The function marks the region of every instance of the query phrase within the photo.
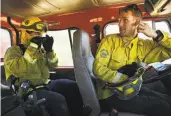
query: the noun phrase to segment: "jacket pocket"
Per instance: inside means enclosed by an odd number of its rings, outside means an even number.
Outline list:
[[[109,67],[110,67],[114,70],[116,70],[120,68],[121,67],[126,64],[126,61],[123,57],[119,56],[120,57],[116,56],[113,56],[111,59],[110,64],[109,62]]]

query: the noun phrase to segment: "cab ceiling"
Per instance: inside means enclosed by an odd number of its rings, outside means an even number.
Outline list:
[[[145,1],[143,0],[1,0],[2,9],[1,12],[6,15],[9,16],[14,17],[23,18],[27,16],[37,16],[41,17],[49,15],[59,14],[70,13],[74,12],[88,9],[97,7],[101,7],[111,5],[123,4],[128,3],[142,3]]]

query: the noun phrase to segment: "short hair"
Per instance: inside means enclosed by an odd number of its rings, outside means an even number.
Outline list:
[[[132,11],[134,14],[135,15],[139,17],[142,17],[142,12],[141,11],[136,4],[131,4],[129,5],[119,9],[119,14],[124,11],[125,12]]]

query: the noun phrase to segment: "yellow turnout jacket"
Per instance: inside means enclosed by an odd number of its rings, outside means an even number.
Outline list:
[[[4,59],[4,64],[5,68],[6,78],[8,80],[10,80],[9,76],[13,75],[17,78],[18,78],[17,82],[15,84],[17,85],[21,83],[22,81],[27,80],[31,81],[32,84],[35,85],[45,84],[49,82],[49,69],[53,69],[56,67],[57,67],[58,60],[55,53],[53,52],[51,52],[47,54],[43,53],[42,50],[38,50],[36,44],[32,43],[27,47],[27,48],[24,54],[22,50],[21,50],[19,46],[13,46],[9,48],[6,52]]]
[[[119,34],[108,35],[103,39],[98,48],[95,59],[93,69],[94,74],[101,80],[103,80],[103,82],[98,80],[97,81],[97,95],[99,99],[103,99],[107,98],[113,94],[110,90],[104,87],[104,82],[116,83],[126,80],[128,76],[118,72],[117,73],[117,69],[127,64],[131,64],[133,62],[139,62],[137,63],[143,62],[147,64],[154,62],[162,61],[171,57],[171,37],[166,33],[162,32],[164,36],[164,37],[159,43],[155,42],[152,40],[144,40],[137,37],[132,40],[131,38],[121,38]]]

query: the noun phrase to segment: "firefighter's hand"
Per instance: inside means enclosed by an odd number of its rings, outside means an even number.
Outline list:
[[[46,52],[47,53],[52,52],[52,49],[54,40],[52,36],[51,37],[47,35],[46,36],[46,37],[43,41],[43,46]]]
[[[129,64],[122,67],[118,69],[118,72],[128,75],[128,77],[132,77],[134,75],[138,68],[138,64],[135,62],[131,63],[133,64]]]
[[[157,36],[157,32],[156,34],[155,30],[152,29],[148,24],[141,22],[140,23],[138,27],[138,32],[140,32],[144,34],[149,37],[154,38],[158,37]]]
[[[42,38],[38,36],[33,38],[29,41],[32,43],[34,43],[38,45],[38,48],[40,48],[42,43]]]

